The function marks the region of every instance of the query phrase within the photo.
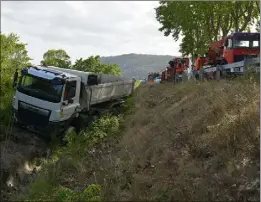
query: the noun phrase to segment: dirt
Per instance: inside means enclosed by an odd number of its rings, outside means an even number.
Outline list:
[[[47,155],[48,144],[37,136],[23,129],[13,126],[12,132],[8,135],[5,141],[0,142],[1,150],[1,157],[0,161],[1,167],[0,171],[1,175],[1,201],[10,201],[12,196],[17,193],[21,190],[28,184],[31,179],[35,177],[36,173],[40,168],[40,165],[32,165],[31,161],[37,158],[43,157]]]

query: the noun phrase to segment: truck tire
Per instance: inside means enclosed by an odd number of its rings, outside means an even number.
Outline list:
[[[69,126],[67,130],[65,131],[65,135],[69,134],[70,133],[76,133],[76,128],[72,126]]]
[[[94,123],[99,117],[99,115],[98,114],[94,114],[94,115],[90,117],[88,123],[88,127],[92,127]]]

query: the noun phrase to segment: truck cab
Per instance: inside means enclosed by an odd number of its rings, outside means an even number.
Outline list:
[[[234,33],[226,37],[225,36],[224,43],[223,50],[223,57],[227,64],[230,64],[236,62],[243,61],[245,57],[257,57],[260,53],[260,33],[244,33],[238,32],[240,33]]]
[[[16,122],[23,126],[25,126],[30,130],[48,134],[54,131],[65,129],[66,124],[73,116],[77,116],[77,110],[80,106],[79,100],[81,87],[81,78],[78,76],[66,73],[62,73],[46,69],[48,68],[29,67],[31,68],[26,68],[21,71],[21,75],[17,84],[15,96],[13,98],[13,104],[14,118]]]
[[[188,67],[189,69],[189,58],[185,57],[183,58],[176,58],[174,59],[174,63],[175,67],[174,68],[176,69],[176,73],[183,73]]]

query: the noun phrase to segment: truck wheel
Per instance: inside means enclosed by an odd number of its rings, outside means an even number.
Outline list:
[[[71,126],[65,131],[65,135],[66,135],[70,133],[76,133],[76,128],[72,126]]]
[[[95,121],[99,118],[98,114],[96,114],[91,117],[90,118],[88,122],[88,127],[92,127]]]
[[[76,133],[76,128],[72,126],[68,126],[70,127],[68,128],[67,129],[64,133],[63,138],[61,138],[61,144],[62,146],[66,146],[68,142],[68,140],[64,139],[67,135],[68,134],[72,133]]]

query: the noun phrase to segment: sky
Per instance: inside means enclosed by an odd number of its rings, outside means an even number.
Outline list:
[[[70,56],[73,62],[78,58],[86,58],[92,55],[111,56],[132,53],[148,54],[167,55],[180,55],[179,51],[179,45],[180,41],[175,42],[171,36],[165,37],[163,33],[159,31],[160,25],[156,20],[154,7],[155,8],[160,4],[156,1],[110,1],[79,1],[75,2],[71,1],[19,1],[1,1],[1,32],[5,34],[13,32],[19,35],[21,41],[28,44],[27,47],[29,55],[33,60],[33,64],[39,64],[42,59],[43,53],[50,49],[64,49]]]

